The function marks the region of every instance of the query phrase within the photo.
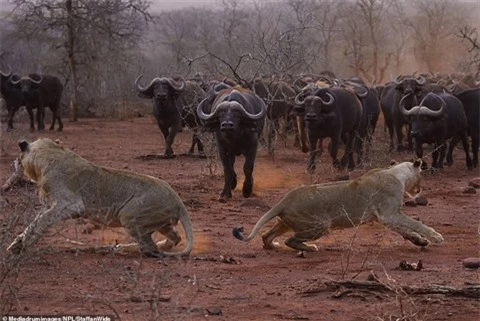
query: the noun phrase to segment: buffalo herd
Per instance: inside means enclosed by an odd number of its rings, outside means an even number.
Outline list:
[[[369,150],[379,117],[382,113],[392,150],[413,152],[422,159],[424,144],[431,144],[433,148],[431,169],[435,171],[453,163],[452,151],[460,140],[466,155],[466,168],[471,169],[478,166],[478,155],[480,135],[480,83],[469,75],[459,74],[423,74],[401,75],[382,85],[368,85],[359,77],[340,79],[330,72],[318,75],[304,75],[297,77],[260,77],[247,81],[195,75],[192,79],[160,77],[153,78],[147,85],[140,85],[141,75],[136,78],[134,87],[139,97],[151,100],[153,104],[153,113],[165,141],[164,157],[171,158],[175,156],[172,146],[176,136],[184,127],[190,128],[193,136],[189,154],[195,154],[195,146],[199,155],[204,155],[204,147],[201,133],[207,131],[214,133],[218,152],[224,171],[224,187],[219,199],[224,202],[231,198],[237,183],[237,176],[234,169],[235,157],[241,155],[245,157],[244,171],[245,179],[242,190],[243,196],[248,198],[252,193],[254,164],[259,143],[265,142],[271,156],[274,152],[274,139],[277,133],[285,134],[287,129],[293,130],[295,137],[295,146],[303,152],[310,153],[307,170],[311,172],[315,170],[316,157],[323,151],[323,138],[330,138],[328,150],[334,168],[351,170],[369,156]],[[35,130],[33,110],[36,110],[37,127],[39,131],[44,129],[45,106],[53,112],[52,130],[58,120],[58,131],[63,129],[60,106],[64,86],[56,76],[33,73],[22,77],[10,71],[1,73],[1,94],[8,112],[7,132],[13,130],[13,119],[15,112],[24,105],[30,117],[30,131]],[[339,146],[343,146],[343,156],[338,156]]]

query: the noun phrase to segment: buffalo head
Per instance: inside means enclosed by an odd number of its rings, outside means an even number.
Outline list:
[[[242,93],[234,89],[232,90],[227,89],[222,91],[212,104],[210,108],[208,108],[207,103],[208,97],[199,104],[197,108],[197,114],[199,118],[206,122],[207,126],[215,130],[219,130],[225,133],[232,133],[240,129],[242,123],[250,123],[254,127],[253,122],[263,119],[266,113],[266,105],[259,99],[254,102],[260,106],[253,105],[249,99],[248,100],[250,93]],[[209,113],[205,109],[210,109]]]
[[[402,113],[412,125],[411,133],[412,137],[431,136],[433,128],[438,128],[435,123],[442,119],[446,113],[446,104],[443,98],[434,93],[428,93],[422,100],[418,106],[415,106],[408,111],[404,106],[405,95],[401,100],[399,106]]]
[[[27,76],[13,78],[11,79],[11,83],[16,86],[18,86],[22,93],[26,98],[30,95],[32,90],[36,90],[39,87],[43,80],[42,76],[34,73]]]
[[[154,99],[157,101],[164,101],[169,99],[169,98],[178,96],[184,90],[186,85],[184,80],[177,81],[171,78],[162,77],[162,78],[157,77],[152,80],[148,86],[142,87],[139,82],[143,75],[139,75],[135,81],[135,85],[140,97],[150,99]]]
[[[394,82],[396,90],[400,91],[403,95],[409,95],[414,94],[418,96],[422,94],[421,93],[422,88],[426,83],[426,78],[420,75],[420,76],[413,77],[415,76],[402,76],[400,75],[395,78],[393,82]]]
[[[327,122],[333,115],[333,106],[335,99],[333,95],[324,89],[320,89],[315,92],[315,94],[307,96],[303,101],[300,96],[301,95],[297,95],[295,102],[296,109],[303,109],[305,121],[307,122],[307,126],[315,124],[323,124]]]

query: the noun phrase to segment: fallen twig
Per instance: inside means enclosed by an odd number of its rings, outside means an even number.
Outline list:
[[[406,293],[410,295],[435,294],[440,294],[480,299],[480,285],[467,286],[462,288],[457,288],[449,286],[439,285],[427,285],[425,286],[401,286],[400,288]],[[305,291],[299,293],[304,296],[310,296],[329,291],[337,291],[341,288],[365,290],[383,292],[395,292],[395,289],[383,283],[368,281],[329,281],[323,283],[323,286]]]

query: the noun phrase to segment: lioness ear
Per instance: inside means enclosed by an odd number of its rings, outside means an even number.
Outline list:
[[[22,152],[26,152],[28,150],[29,144],[27,141],[23,140],[19,142],[19,146]]]
[[[414,167],[417,168],[415,167],[420,167],[422,165],[422,161],[419,157],[414,163]]]

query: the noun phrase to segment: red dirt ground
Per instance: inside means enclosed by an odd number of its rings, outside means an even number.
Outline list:
[[[480,283],[478,270],[467,270],[462,265],[462,259],[479,255],[479,194],[467,194],[462,192],[471,179],[479,176],[479,170],[467,171],[463,151],[458,147],[454,153],[455,164],[435,175],[424,174],[423,187],[428,206],[404,207],[404,212],[419,219],[442,234],[446,242],[420,249],[379,224],[365,225],[358,228],[335,231],[315,242],[320,250],[302,257],[282,244],[278,251],[265,251],[259,236],[247,244],[234,239],[231,233],[232,226],[244,226],[248,232],[268,207],[278,202],[287,191],[302,184],[332,181],[339,173],[333,170],[327,154],[322,155],[315,175],[308,175],[305,170],[308,156],[293,148],[291,139],[278,141],[275,158],[268,156],[265,148],[260,148],[254,173],[255,184],[253,201],[245,202],[238,187],[231,201],[225,204],[216,201],[223,186],[222,169],[211,147],[209,153],[215,157],[208,159],[181,157],[172,160],[140,158],[140,156],[164,154],[164,142],[152,116],[125,120],[83,119],[74,123],[66,122],[64,132],[30,133],[26,122],[17,122],[15,131],[9,134],[1,127],[0,184],[12,174],[11,164],[18,153],[17,141],[22,138],[33,140],[41,136],[60,139],[64,145],[96,164],[130,170],[159,177],[165,180],[179,193],[191,214],[195,236],[194,250],[189,258],[161,260],[143,257],[137,253],[118,254],[88,251],[92,246],[105,245],[131,241],[122,229],[103,228],[95,229],[87,221],[69,220],[53,228],[26,254],[14,258],[5,250],[16,234],[22,231],[41,208],[33,185],[24,183],[15,185],[0,198],[0,256],[2,263],[0,278],[0,315],[52,315],[71,314],[112,315],[121,320],[385,320],[480,320],[480,304],[478,299],[442,294],[405,294],[399,287],[440,285],[458,288]],[[413,155],[389,152],[385,142],[386,135],[379,124],[371,163],[355,170],[350,176],[357,177],[372,167],[388,166],[391,159],[400,161],[413,159]],[[324,287],[326,281],[366,281],[371,272],[395,291],[390,292],[367,289],[341,289],[337,291]],[[190,132],[184,131],[176,139],[174,149],[177,154],[187,152],[190,142]],[[422,271],[406,271],[398,269],[399,261],[417,262],[420,258],[424,262]],[[243,157],[236,162],[241,188]]]

